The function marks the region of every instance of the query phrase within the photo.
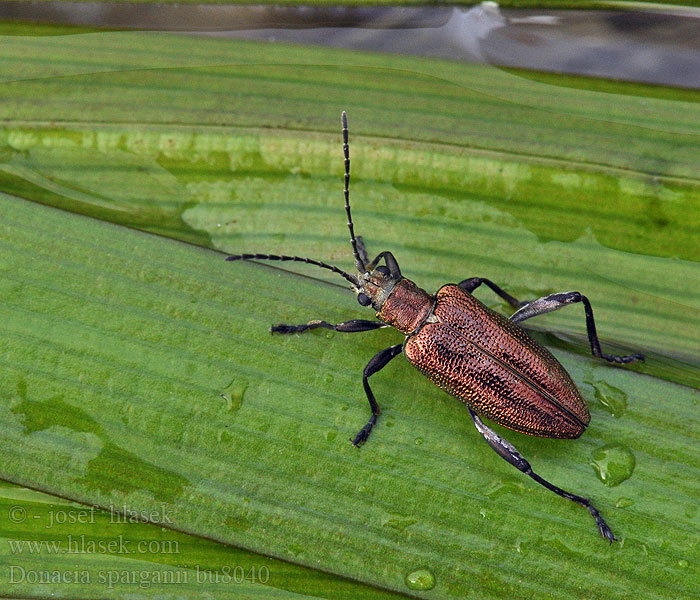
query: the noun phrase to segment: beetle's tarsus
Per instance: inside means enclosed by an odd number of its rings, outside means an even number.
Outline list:
[[[638,361],[645,362],[645,355],[640,353],[629,355],[620,356],[618,355],[610,355],[601,353],[600,357],[610,362],[622,364],[627,364]]]
[[[602,537],[606,539],[612,544],[613,541],[617,541],[617,539],[614,535],[611,529],[600,515],[598,510],[596,508],[589,504],[588,509],[590,513],[594,518],[598,527],[600,533]]]
[[[361,447],[368,438],[377,420],[378,414],[373,414],[369,421],[358,433],[354,438],[350,438],[352,445],[356,447]]]

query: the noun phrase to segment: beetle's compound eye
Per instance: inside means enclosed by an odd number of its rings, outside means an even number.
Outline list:
[[[390,270],[385,266],[378,266],[376,270],[386,276],[387,276],[390,274]]]
[[[371,302],[370,298],[365,294],[363,293],[359,293],[357,297],[357,299],[360,305],[364,306],[368,306]]]

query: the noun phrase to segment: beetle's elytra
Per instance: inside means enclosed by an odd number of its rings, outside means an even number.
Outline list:
[[[515,447],[482,422],[479,414],[511,429],[534,436],[557,438],[578,438],[591,420],[588,408],[571,378],[555,357],[517,324],[529,318],[575,303],[583,303],[592,355],[611,362],[626,363],[645,359],[643,355],[615,356],[602,353],[590,303],[586,297],[575,291],[554,294],[528,302],[520,302],[489,280],[476,277],[445,285],[432,295],[401,275],[399,265],[391,252],[384,251],[370,262],[361,239],[355,237],[349,202],[350,165],[346,113],[342,113],[343,148],[345,160],[344,192],[346,213],[357,274],[350,274],[332,265],[308,258],[262,254],[244,254],[228,256],[227,261],[254,259],[303,262],[336,272],[350,282],[360,304],[374,307],[378,321],[352,320],[334,325],[318,319],[302,325],[274,325],[270,331],[277,333],[296,333],[320,327],[342,332],[361,332],[391,326],[405,334],[405,342],[381,351],[370,360],[363,372],[363,384],[372,412],[370,419],[351,441],[356,446],[366,442],[381,412],[367,379],[403,352],[410,363],[435,384],[464,403],[478,431],[501,457],[548,489],[587,508],[595,519],[601,535],[611,542],[616,539],[608,525],[588,499],[567,492],[540,477]],[[508,318],[490,309],[470,294],[483,283],[517,310]]]

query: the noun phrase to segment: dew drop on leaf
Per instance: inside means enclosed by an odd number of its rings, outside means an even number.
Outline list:
[[[594,388],[596,398],[606,411],[616,418],[622,417],[627,407],[628,396],[624,391],[605,382],[600,380],[587,380],[586,382]]]
[[[631,450],[626,446],[619,444],[608,444],[593,451],[591,464],[599,478],[606,486],[613,487],[620,484],[631,476],[635,466],[635,457]]]
[[[424,591],[433,589],[435,586],[435,576],[428,568],[421,568],[410,572],[405,577],[405,582],[407,587],[412,590]]]
[[[234,379],[231,382],[220,395],[224,400],[226,404],[226,409],[230,411],[236,411],[240,409],[243,403],[245,393],[249,385],[248,381],[241,379],[240,380]]]

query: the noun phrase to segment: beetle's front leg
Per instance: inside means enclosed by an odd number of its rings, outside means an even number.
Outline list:
[[[561,496],[585,507],[594,518],[598,527],[600,535],[611,542],[617,540],[610,528],[597,510],[588,499],[568,492],[552,484],[535,473],[528,462],[513,445],[484,424],[475,412],[469,407],[469,412],[477,429],[487,442],[501,457],[548,489]]]
[[[384,256],[387,252],[383,252],[376,256],[374,260],[370,261],[362,236],[356,236],[356,245],[358,253],[367,271],[371,271],[375,268],[378,263]]]
[[[403,344],[397,344],[381,351],[374,356],[365,367],[363,374],[363,386],[371,408],[372,414],[368,422],[351,441],[354,446],[358,446],[365,442],[369,436],[375,424],[380,413],[380,409],[368,383],[368,378],[375,373],[384,367],[395,357],[402,352]]]
[[[636,361],[644,362],[645,358],[643,354],[639,353],[624,356],[610,355],[602,352],[596,329],[592,308],[587,297],[576,291],[552,294],[532,301],[526,304],[510,317],[513,322],[518,323],[532,317],[559,309],[570,304],[579,303],[584,304],[588,337],[593,355],[611,362],[620,363],[628,363]]]
[[[356,236],[356,247],[361,260],[362,260],[363,264],[367,265],[370,261],[367,252],[362,236]]]
[[[340,332],[363,332],[388,327],[388,325],[380,321],[373,321],[356,319],[334,325],[330,323],[320,320],[314,320],[302,325],[294,325],[280,324],[271,326],[270,331],[274,333],[286,334],[299,333],[321,327]]]

